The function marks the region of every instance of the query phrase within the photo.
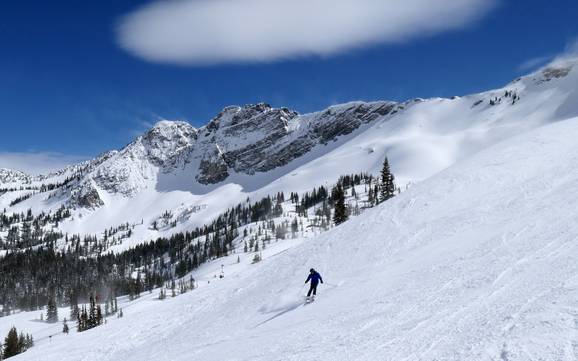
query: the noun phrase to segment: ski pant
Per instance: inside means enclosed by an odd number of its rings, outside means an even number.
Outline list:
[[[316,295],[316,291],[318,284],[319,283],[313,283],[313,282],[310,284],[310,288],[307,295],[309,297],[312,295],[310,294]]]

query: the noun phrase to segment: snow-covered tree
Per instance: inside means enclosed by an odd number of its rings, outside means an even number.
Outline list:
[[[46,321],[49,323],[53,323],[58,322],[58,311],[55,300],[54,293],[52,293],[49,298],[47,307],[46,316]]]

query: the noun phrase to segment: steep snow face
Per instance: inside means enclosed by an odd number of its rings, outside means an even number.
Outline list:
[[[131,195],[145,188],[147,179],[153,180],[157,171],[169,172],[182,165],[197,136],[197,130],[185,122],[160,121],[153,128],[130,144],[118,153],[96,168],[92,175],[99,185],[106,190],[127,195]]]
[[[145,359],[226,361],[255,360],[359,360],[575,360],[578,356],[576,341],[578,279],[576,211],[578,204],[578,117],[545,126],[508,139],[460,162],[376,208],[314,239],[295,244],[289,249],[269,247],[262,262],[251,266],[249,255],[240,254],[240,264],[235,255],[204,266],[193,275],[201,285],[197,290],[161,302],[150,296],[123,304],[124,318],[111,320],[105,325],[86,332],[37,340],[36,346],[20,356],[20,360],[141,360]],[[310,267],[314,267],[324,275],[316,301],[309,305],[303,305],[303,282]],[[14,323],[24,331],[38,324],[29,321],[34,315],[17,315],[0,319],[2,330]],[[225,265],[225,279],[212,279],[221,264]],[[58,334],[61,326],[49,326]]]

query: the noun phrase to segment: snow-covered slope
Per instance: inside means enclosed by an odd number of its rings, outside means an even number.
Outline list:
[[[254,200],[278,192],[302,192],[323,184],[333,184],[339,175],[363,172],[377,173],[386,155],[389,159],[400,187],[426,179],[456,162],[500,141],[543,125],[578,115],[578,72],[577,59],[556,63],[496,90],[452,99],[418,99],[402,103],[384,102],[365,103],[357,102],[334,106],[320,112],[302,115],[285,108],[276,109],[264,104],[226,108],[205,126],[197,130],[187,123],[163,121],[118,152],[109,152],[93,160],[50,175],[29,180],[28,186],[63,182],[70,176],[79,177],[51,192],[17,191],[0,195],[0,209],[6,207],[9,212],[24,212],[31,207],[35,213],[57,209],[64,205],[75,207],[72,217],[60,223],[59,228],[63,232],[100,235],[106,228],[125,223],[136,225],[131,237],[125,241],[125,246],[204,224],[229,207],[237,204],[250,197]],[[151,223],[167,210],[177,215],[184,211],[191,213],[180,218],[177,227],[166,230],[152,230]],[[19,178],[11,174],[3,188],[16,185],[12,180]],[[15,199],[25,196],[25,200],[11,206]]]
[[[15,360],[354,360],[575,360],[578,356],[578,279],[576,210],[578,206],[578,117],[538,128],[493,146],[416,185],[388,202],[316,238],[287,249],[269,248],[262,263],[252,265],[247,257],[236,263],[236,255],[202,267],[195,275],[202,285],[196,290],[161,302],[148,296],[124,305],[125,317],[89,331],[38,341],[36,346]],[[323,274],[325,282],[316,301],[312,305],[303,306],[303,282],[308,269],[313,266]],[[227,278],[213,280],[209,278],[221,265],[225,263]],[[18,315],[0,319],[2,330],[15,320],[25,318]],[[31,323],[21,320],[17,326],[25,331]]]

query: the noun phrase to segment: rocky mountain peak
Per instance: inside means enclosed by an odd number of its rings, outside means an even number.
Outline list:
[[[5,184],[18,182],[22,183],[23,182],[27,182],[30,180],[30,176],[20,171],[16,170],[8,169],[4,168],[0,168],[0,185]]]
[[[273,120],[282,118],[286,121],[299,115],[298,113],[287,108],[274,108],[270,105],[262,102],[263,103],[250,104],[243,106],[232,106],[224,108],[216,117],[211,120],[207,126],[208,130],[212,131],[229,127],[241,127],[246,124],[249,123],[253,124],[262,123],[268,120]]]
[[[198,130],[186,122],[180,121],[172,121],[164,120],[156,123],[155,126],[145,133],[142,137],[142,143],[149,159],[157,165],[161,165],[168,160],[180,154],[186,149],[191,147],[197,138]]]

